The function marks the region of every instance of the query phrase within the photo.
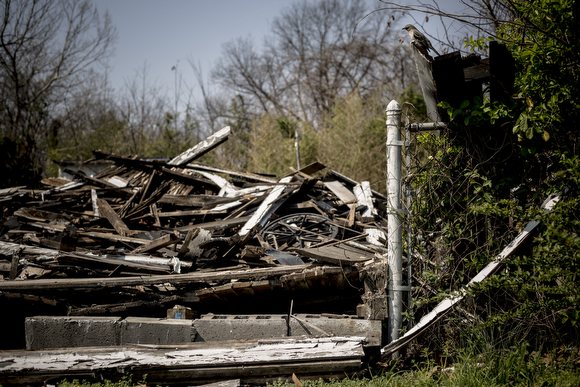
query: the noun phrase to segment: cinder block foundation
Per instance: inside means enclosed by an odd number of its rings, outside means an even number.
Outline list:
[[[128,317],[121,323],[121,345],[130,344],[157,344],[155,345],[167,344],[191,342],[195,340],[196,333],[195,329],[192,325],[193,321],[184,319],[162,319],[135,317]]]
[[[66,317],[40,316],[27,318],[25,323],[26,337],[26,349],[31,350],[72,347],[113,346],[132,344],[152,344],[157,345],[183,343],[195,341],[216,341],[272,338],[289,336],[320,336],[322,331],[330,335],[345,336],[367,336],[366,347],[381,346],[381,321],[346,317],[342,318],[332,318],[319,315],[298,315],[287,323],[288,315],[219,315],[207,314],[196,320],[129,317],[123,320],[119,317]]]
[[[194,326],[197,332],[196,341],[215,341],[270,338],[287,336],[288,329],[285,315],[217,315],[210,314],[202,316],[198,319],[194,320]]]
[[[121,323],[121,317],[72,317],[38,316],[26,318],[25,322],[26,344],[26,349],[31,350],[71,347],[102,346],[112,346],[119,345],[120,341]]]

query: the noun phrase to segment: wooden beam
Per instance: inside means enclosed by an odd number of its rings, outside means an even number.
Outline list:
[[[94,278],[69,278],[35,279],[16,281],[0,281],[0,291],[17,291],[33,289],[61,289],[84,288],[103,288],[123,286],[150,285],[168,283],[172,284],[177,283],[224,281],[233,279],[244,280],[258,279],[270,276],[279,276],[301,271],[311,266],[306,264],[304,265],[288,266],[268,268],[258,268],[242,270],[217,271],[213,272],[195,272],[183,274],[160,275],[135,278],[112,278],[108,277]]]
[[[3,366],[0,376],[0,384],[19,385],[43,383],[50,378],[65,377],[72,379],[89,379],[104,372],[109,377],[119,378],[129,371],[137,380],[147,374],[147,382],[153,384],[164,384],[181,381],[214,381],[226,379],[250,377],[269,377],[310,373],[316,374],[327,373],[353,372],[361,370],[364,353],[362,344],[367,338],[355,336],[339,336],[335,337],[315,337],[225,341],[221,342],[199,342],[166,346],[146,345],[130,345],[115,347],[95,347],[73,348],[31,351],[17,350],[0,352],[0,362]]]
[[[175,231],[173,233],[167,234],[150,242],[150,243],[142,245],[131,251],[132,254],[136,254],[143,253],[156,250],[160,248],[168,246],[173,244],[177,244],[180,241],[179,232]]]
[[[101,198],[97,198],[97,203],[100,215],[106,218],[115,229],[119,235],[124,236],[129,236],[133,234],[133,233],[111,207],[107,201]]]
[[[285,198],[279,199],[282,195],[287,187],[286,185],[292,180],[292,176],[287,176],[280,180],[281,185],[277,185],[268,195],[255,212],[242,228],[239,233],[242,237],[247,234],[255,227],[259,225],[263,226],[267,221],[271,215],[285,200]]]
[[[169,161],[167,165],[176,166],[182,166],[200,157],[213,149],[222,143],[226,141],[231,133],[231,129],[230,126],[226,126],[186,151]]]

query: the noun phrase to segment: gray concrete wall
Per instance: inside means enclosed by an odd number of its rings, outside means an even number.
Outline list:
[[[190,342],[195,340],[195,330],[192,325],[193,320],[173,320],[150,318],[129,317],[123,320],[119,317],[67,317],[39,316],[27,318],[25,322],[26,346],[27,350],[33,350],[55,348],[96,346],[115,346],[129,344],[165,344]]]
[[[194,326],[198,334],[195,341],[215,341],[270,338],[287,336],[288,329],[285,315],[217,315],[210,314],[202,316],[198,319],[194,320]]]
[[[119,345],[120,341],[121,323],[121,317],[83,317],[38,316],[25,319],[26,349],[31,350],[54,348],[96,346],[110,346]]]
[[[354,318],[331,318],[318,315],[297,315],[298,319],[291,318],[290,325],[287,324],[288,315],[219,315],[207,314],[196,320],[129,317],[125,319],[118,317],[68,317],[40,316],[27,318],[25,322],[26,338],[26,349],[33,350],[56,348],[98,346],[113,346],[131,344],[152,344],[156,345],[182,343],[196,341],[217,341],[251,339],[262,339],[290,336],[319,336],[322,330],[330,335],[345,336],[367,336],[367,346],[379,346],[381,342],[381,321],[377,321]]]

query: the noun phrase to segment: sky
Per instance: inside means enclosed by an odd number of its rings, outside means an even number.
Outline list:
[[[291,5],[292,0],[94,0],[100,12],[108,11],[118,32],[118,38],[114,55],[109,62],[110,68],[109,79],[117,92],[140,71],[147,67],[147,81],[166,91],[168,96],[173,96],[176,72],[173,67],[181,74],[185,83],[194,86],[194,98],[201,98],[189,61],[193,61],[202,68],[204,78],[208,78],[211,69],[220,56],[223,44],[241,37],[252,37],[256,44],[260,44],[269,32],[271,24],[283,9]],[[369,0],[376,9],[382,6],[378,0]],[[402,25],[413,21],[409,16],[408,20],[401,20]],[[428,23],[435,31],[437,21]],[[457,0],[443,0],[446,2],[457,3]],[[406,37],[406,31],[401,31],[401,37]]]

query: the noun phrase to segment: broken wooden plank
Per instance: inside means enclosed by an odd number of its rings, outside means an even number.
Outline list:
[[[151,243],[144,244],[131,251],[132,254],[138,254],[156,250],[160,248],[168,246],[173,244],[177,244],[180,241],[179,232],[176,231],[165,235],[150,242]]]
[[[14,254],[18,253],[28,258],[30,256],[34,257],[35,256],[45,260],[55,259],[54,258],[59,255],[59,251],[57,250],[50,249],[32,246],[23,245],[9,242],[4,242],[0,241],[0,256],[3,256],[12,258]]]
[[[349,207],[356,207],[357,198],[352,192],[352,191],[347,188],[341,183],[335,180],[333,181],[324,181],[324,185],[332,192],[345,204],[349,203]]]
[[[271,184],[271,183],[275,183],[278,181],[274,178],[269,177],[248,172],[241,172],[220,167],[217,167],[199,163],[191,163],[186,167],[191,168],[197,170],[201,170],[206,171],[226,174],[244,179],[249,180]]]
[[[226,126],[199,143],[179,155],[168,162],[168,165],[175,166],[182,166],[202,156],[227,140],[229,135],[231,134],[231,130],[230,126]]]
[[[353,192],[357,199],[358,206],[364,206],[367,208],[361,214],[363,221],[372,221],[377,212],[373,205],[372,196],[372,192],[369,181],[364,181],[359,184],[355,185],[353,189]],[[364,218],[371,218],[371,220],[367,220]]]
[[[430,312],[421,318],[421,320],[401,337],[391,342],[381,349],[381,358],[385,358],[403,348],[435,323],[445,316],[449,311],[467,295],[468,288],[473,284],[478,283],[489,277],[495,273],[505,259],[515,252],[522,244],[528,240],[532,232],[540,223],[539,221],[531,221],[526,226],[498,255],[494,260],[489,263],[474,277],[470,280],[468,284],[442,301]],[[551,194],[540,207],[547,212],[551,211],[554,206],[561,200],[561,194]]]
[[[311,248],[296,248],[292,250],[303,256],[319,260],[323,262],[327,262],[339,265],[350,265],[361,262],[365,262],[374,258],[374,254],[371,254],[365,251],[349,247],[350,246],[321,246],[323,247]]]
[[[128,259],[124,256],[98,256],[86,254],[78,254],[66,253],[57,258],[59,263],[78,265],[76,266],[103,267],[113,269],[121,265],[121,269],[137,272],[153,274],[163,274],[170,273],[169,265],[165,264],[164,266],[134,262]],[[150,261],[152,260],[145,256],[141,261]]]
[[[216,215],[220,215],[227,214],[227,211],[223,210],[222,211],[210,210],[185,210],[183,211],[160,212],[159,211],[157,215],[161,218],[170,217],[180,217],[199,216],[203,216],[211,214]]]
[[[117,232],[120,236],[129,236],[133,234],[133,233],[127,226],[123,221],[111,207],[107,201],[101,198],[97,198],[97,203],[99,211],[102,217],[105,217]]]
[[[44,383],[48,378],[65,377],[77,379],[91,379],[93,375],[105,373],[108,378],[115,376],[119,378],[129,372],[136,378],[142,378],[146,373],[148,384],[165,384],[182,380],[192,381],[199,380],[214,380],[261,376],[267,377],[307,373],[351,372],[361,370],[364,353],[362,344],[367,338],[355,336],[338,336],[334,337],[315,337],[248,340],[239,340],[220,342],[199,342],[166,346],[144,345],[129,345],[117,347],[92,347],[26,351],[20,350],[4,351],[0,353],[0,362],[3,366],[0,376],[0,384],[22,384]]]
[[[358,184],[358,182],[334,170],[329,170],[330,174],[339,180],[346,182],[351,185],[354,186]],[[373,196],[380,198],[384,200],[388,200],[387,196],[386,196],[375,190],[370,189],[372,190]]]
[[[237,198],[214,196],[216,195],[179,195],[165,194],[159,199],[157,203],[164,204],[169,204],[177,206],[195,207],[199,207],[203,209],[210,209],[220,204],[230,203],[236,201]]]
[[[209,222],[190,225],[179,227],[175,229],[182,232],[190,231],[189,230],[197,228],[209,230],[225,229],[242,225],[247,222],[252,218],[249,216],[243,217],[218,221]]]
[[[80,231],[78,235],[85,237],[89,237],[95,239],[104,240],[108,240],[114,242],[126,243],[133,244],[137,244],[141,245],[150,243],[151,241],[147,239],[138,238],[126,236],[125,237],[116,235],[114,234],[95,231]]]
[[[240,235],[244,236],[253,228],[258,225],[264,226],[270,216],[286,199],[278,200],[282,195],[287,187],[286,184],[291,182],[293,176],[288,176],[283,178],[278,182],[282,184],[272,189],[272,190],[258,208],[254,214],[246,223],[239,232]]]
[[[153,276],[138,278],[69,278],[63,279],[59,278],[13,281],[0,281],[0,291],[9,291],[35,289],[59,289],[82,288],[102,288],[122,286],[150,285],[168,283],[187,283],[196,281],[203,282],[222,281],[235,279],[242,280],[258,279],[269,276],[279,276],[302,271],[311,265],[303,265],[266,268],[259,268],[243,270],[236,270],[205,272],[198,271],[185,274],[176,274]]]
[[[19,261],[19,255],[20,251],[15,251],[12,256],[9,278],[10,280],[14,280],[16,278],[18,269]]]

